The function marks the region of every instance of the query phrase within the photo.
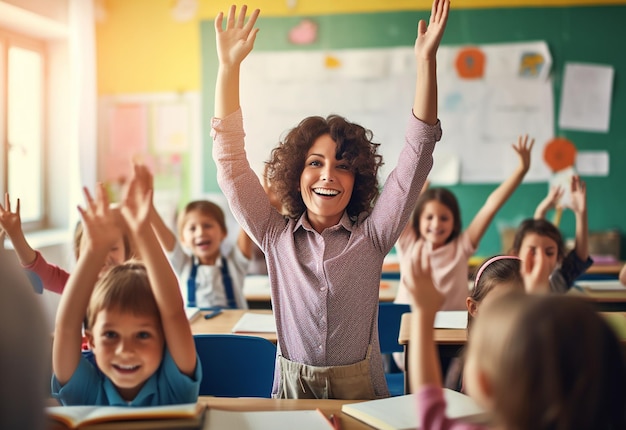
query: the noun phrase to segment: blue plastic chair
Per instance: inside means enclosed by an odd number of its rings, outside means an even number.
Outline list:
[[[379,341],[381,352],[389,365],[386,371],[385,376],[391,396],[405,395],[404,373],[395,364],[392,353],[405,351],[403,346],[398,343],[398,339],[402,314],[412,311],[409,304],[403,304],[383,302],[379,303],[378,324]]]
[[[194,335],[196,348],[202,367],[203,374],[199,394],[220,397],[271,397],[276,353],[277,349],[275,344],[266,339],[255,336],[220,334],[206,334],[202,335]]]

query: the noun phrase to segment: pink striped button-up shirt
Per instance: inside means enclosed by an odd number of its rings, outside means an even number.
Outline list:
[[[371,371],[375,393],[380,397],[388,396],[378,340],[377,318],[380,281],[383,259],[393,246],[408,220],[432,165],[432,153],[441,133],[440,124],[429,126],[411,115],[399,163],[389,176],[371,214],[363,213],[354,221],[345,214],[338,224],[319,233],[312,228],[305,213],[298,219],[286,219],[271,206],[258,178],[246,159],[242,113],[238,110],[225,118],[212,120],[213,157],[217,165],[217,179],[235,217],[242,227],[265,253],[271,285],[272,306],[276,320],[279,352],[285,357],[293,361],[316,366],[348,365],[364,359],[371,344]],[[279,371],[275,374],[273,394],[277,393],[280,376]]]

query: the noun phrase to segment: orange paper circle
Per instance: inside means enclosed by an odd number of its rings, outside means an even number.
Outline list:
[[[455,65],[458,74],[460,78],[469,79],[478,79],[483,77],[484,73],[486,58],[484,53],[479,48],[473,47],[467,47],[460,50],[456,58]]]
[[[549,141],[545,146],[543,156],[545,162],[553,172],[557,172],[566,168],[574,166],[576,155],[576,148],[570,140],[561,137],[557,137]]]

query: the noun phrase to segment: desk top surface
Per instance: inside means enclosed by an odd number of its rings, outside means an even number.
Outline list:
[[[435,329],[435,342],[440,345],[462,345],[466,343],[467,339],[467,331],[464,329]],[[614,328],[622,344],[626,346],[626,312],[600,312],[606,319],[609,324]],[[411,313],[405,313],[402,316],[398,340],[398,343],[402,345],[408,345],[411,331]]]
[[[202,312],[201,315],[195,317],[191,322],[191,329],[193,334],[233,334],[232,329],[239,320],[246,312],[264,314],[272,314],[272,310],[257,310],[230,309],[222,311],[219,315],[206,320],[203,316],[209,312]],[[243,335],[250,335],[262,337],[276,343],[277,339],[276,332],[270,333],[260,333],[237,333]]]

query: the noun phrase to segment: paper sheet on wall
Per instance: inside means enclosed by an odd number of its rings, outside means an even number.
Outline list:
[[[564,73],[559,120],[559,127],[566,129],[601,132],[607,133],[609,129],[612,90],[614,71],[613,66],[577,63],[566,63]]]
[[[242,65],[241,82],[241,103],[245,120],[246,149],[252,168],[260,175],[272,149],[288,131],[307,116],[338,114],[371,130],[385,161],[380,173],[381,184],[397,163],[404,143],[404,135],[412,108],[415,82],[415,60],[412,46],[399,48],[319,51],[252,52]],[[515,168],[519,161],[511,146],[520,134],[527,133],[536,139],[531,169],[526,176],[526,181],[546,181],[550,173],[541,159],[543,145],[553,136],[554,122],[552,87],[548,76],[552,61],[545,42],[480,45],[487,58],[483,78],[474,80],[460,79],[455,72],[456,58],[463,47],[442,46],[438,53],[439,111],[444,136],[436,147],[456,156],[461,161],[459,177],[461,182],[502,182]],[[450,164],[444,169],[446,182],[455,182]],[[451,158],[441,156],[443,160],[451,163]]]
[[[580,151],[577,153],[576,164],[576,169],[580,175],[587,176],[609,176],[609,155],[608,151]]]

